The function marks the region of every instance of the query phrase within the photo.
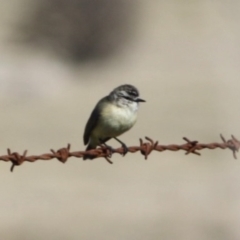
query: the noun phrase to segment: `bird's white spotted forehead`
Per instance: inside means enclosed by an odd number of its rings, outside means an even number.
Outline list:
[[[116,92],[122,93],[124,95],[133,96],[138,97],[139,96],[139,92],[138,92],[137,88],[134,87],[134,86],[126,84],[127,85],[122,85],[114,89],[113,91]]]

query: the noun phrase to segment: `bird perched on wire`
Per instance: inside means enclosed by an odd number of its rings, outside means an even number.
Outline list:
[[[93,110],[89,118],[85,128],[83,139],[86,146],[88,144],[86,151],[94,149],[99,145],[103,144],[111,150],[111,147],[105,143],[112,138],[113,138],[119,142],[122,146],[124,150],[124,155],[127,153],[128,149],[124,143],[117,138],[120,135],[127,131],[136,123],[137,117],[137,111],[139,106],[139,102],[145,102],[145,100],[139,98],[139,92],[136,87],[128,84],[120,86],[116,88],[108,95],[102,98],[97,104]],[[96,157],[90,154],[84,156],[83,160],[89,159],[93,159]]]

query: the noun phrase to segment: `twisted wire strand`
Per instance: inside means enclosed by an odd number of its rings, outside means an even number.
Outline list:
[[[148,137],[145,137],[146,141],[145,142],[141,139],[139,139],[140,143],[139,146],[132,146],[128,147],[128,152],[133,153],[140,151],[142,155],[144,155],[146,160],[153,150],[154,151],[162,152],[165,151],[177,151],[181,150],[185,151],[185,155],[192,153],[192,154],[201,155],[199,152],[200,150],[207,149],[213,150],[218,148],[223,149],[230,149],[233,153],[233,158],[237,159],[236,153],[240,147],[240,141],[235,137],[231,134],[231,139],[227,140],[221,135],[220,135],[222,142],[220,143],[215,142],[211,143],[204,144],[197,141],[193,141],[183,136],[185,143],[180,145],[175,144],[165,145],[159,145],[157,140],[155,141]],[[111,150],[105,146],[101,145],[99,148],[88,151],[80,151],[70,152],[70,143],[66,147],[56,150],[50,149],[51,153],[46,153],[44,154],[27,156],[27,149],[21,154],[17,152],[13,152],[9,149],[7,149],[7,155],[0,156],[1,161],[9,162],[13,163],[10,170],[13,171],[14,167],[20,165],[24,162],[34,162],[38,160],[49,160],[56,159],[63,163],[65,163],[70,157],[74,157],[81,158],[89,154],[93,155],[97,158],[105,158],[107,162],[111,164],[113,163],[110,158],[116,153],[124,155],[124,150],[122,147]]]

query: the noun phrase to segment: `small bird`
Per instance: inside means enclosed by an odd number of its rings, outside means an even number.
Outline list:
[[[125,144],[117,138],[117,137],[130,129],[136,123],[137,117],[137,111],[139,106],[139,102],[145,102],[145,100],[139,98],[139,92],[136,87],[128,84],[120,86],[116,88],[108,95],[104,97],[97,103],[90,116],[86,125],[83,138],[85,146],[88,144],[86,151],[93,149],[102,144],[104,144],[108,149],[112,151],[112,148],[105,143],[112,138],[113,138],[119,142],[122,146],[124,150],[124,156],[128,150]],[[93,159],[96,157],[90,154],[84,156],[83,160],[89,159]]]

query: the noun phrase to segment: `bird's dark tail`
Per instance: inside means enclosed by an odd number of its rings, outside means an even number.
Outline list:
[[[96,158],[96,156],[88,154],[84,156],[83,159],[84,160],[88,160],[86,159],[94,160],[92,159]],[[92,149],[96,149],[96,146],[92,146],[89,144],[86,149],[85,151],[92,150]]]

